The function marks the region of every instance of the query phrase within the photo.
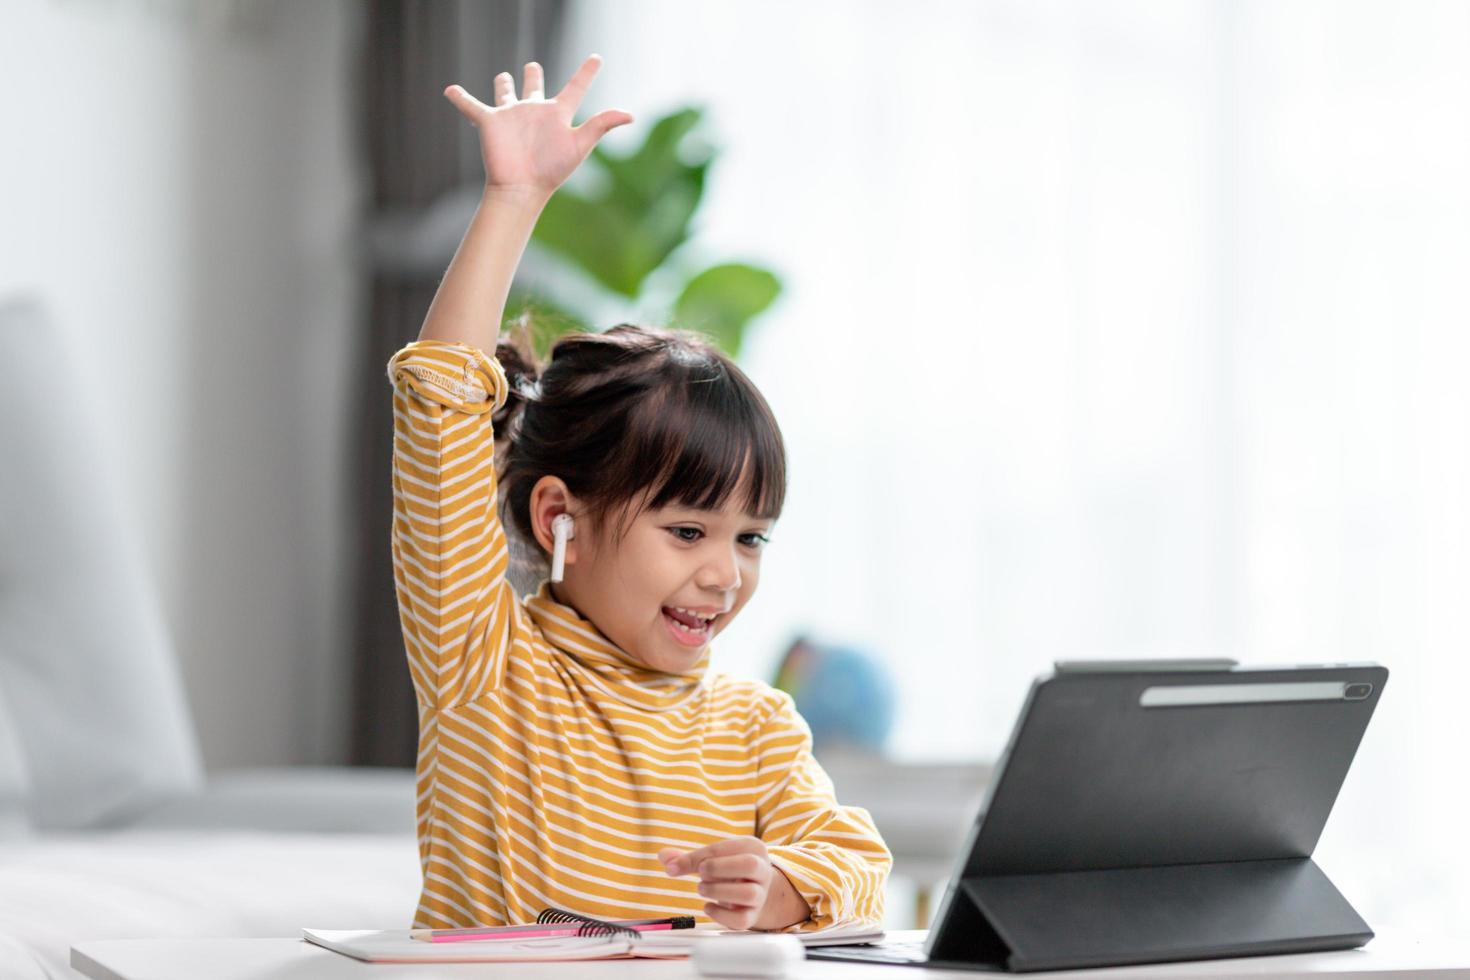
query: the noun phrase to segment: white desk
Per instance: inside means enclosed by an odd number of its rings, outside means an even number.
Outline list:
[[[111,940],[81,943],[72,948],[71,965],[92,980],[429,980],[464,980],[489,977],[543,978],[547,980],[673,980],[698,976],[689,960],[614,960],[550,963],[458,964],[367,964],[345,957],[297,939],[171,939],[167,940]],[[1259,980],[1270,977],[1343,977],[1354,980],[1470,980],[1470,946],[1459,944],[1427,944],[1380,936],[1363,949],[1329,953],[1227,959],[1050,973],[1003,974],[1033,980],[1194,980]],[[977,972],[932,970],[913,967],[808,960],[790,975],[795,980],[919,980],[923,977],[975,978]],[[890,934],[894,939],[922,934]]]

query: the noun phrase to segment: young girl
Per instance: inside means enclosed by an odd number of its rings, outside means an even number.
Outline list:
[[[423,888],[414,926],[432,928],[530,922],[547,906],[615,919],[690,913],[734,929],[818,928],[846,921],[881,922],[890,855],[865,809],[839,806],[789,696],[765,684],[709,672],[710,640],[732,622],[756,590],[763,544],[784,503],[785,467],[781,435],[763,397],[733,362],[693,333],[629,326],[559,339],[543,375],[498,334],[512,277],[541,207],[609,129],[632,122],[629,113],[607,109],[573,129],[570,123],[601,62],[593,54],[555,98],[544,97],[541,66],[527,63],[520,99],[507,72],[496,76],[493,109],[453,85],[444,94],[478,129],[487,180],[480,205],[432,303],[419,337],[389,360],[395,415],[393,554],[400,616],[420,712],[417,817]],[[499,515],[494,431],[504,427],[510,447],[503,474],[507,514],[516,531],[551,552],[555,518],[570,516],[563,578],[522,599],[507,582],[508,543]]]

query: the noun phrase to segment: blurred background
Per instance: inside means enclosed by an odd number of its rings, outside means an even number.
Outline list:
[[[440,93],[457,81],[489,103],[493,74],[540,60],[553,93],[590,51],[606,59],[578,118],[612,106],[635,114],[569,184],[560,233],[550,221],[529,249],[515,302],[564,325],[642,321],[718,328],[771,403],[787,437],[791,483],[755,600],[716,644],[716,667],[773,681],[798,639],[863,663],[861,702],[890,720],[856,736],[897,766],[979,772],[1001,750],[1031,679],[1058,658],[1228,656],[1250,663],[1378,660],[1393,672],[1316,857],[1373,927],[1452,932],[1470,909],[1470,859],[1464,854],[1470,651],[1470,4],[1462,2],[808,2],[200,0],[25,0],[7,5],[0,43],[0,295],[39,303],[84,356],[47,374],[58,400],[81,385],[103,406],[93,419],[112,462],[93,490],[120,497],[174,651],[204,768],[413,764],[415,726],[389,566],[389,355],[415,335],[484,180],[475,135]],[[646,250],[640,268],[607,267],[632,241]],[[599,219],[600,251],[574,232],[588,213]]]

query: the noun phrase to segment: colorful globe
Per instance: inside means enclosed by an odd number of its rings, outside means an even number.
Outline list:
[[[812,730],[815,751],[842,749],[881,753],[891,733],[895,716],[896,702],[893,679],[883,664],[877,658],[858,649],[842,646],[824,646],[799,638],[788,651],[779,670],[776,685],[792,695],[797,709]]]

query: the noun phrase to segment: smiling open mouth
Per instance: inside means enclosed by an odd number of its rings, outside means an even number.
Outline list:
[[[694,646],[701,645],[709,639],[712,634],[712,620],[707,621],[695,615],[663,606],[662,611],[663,617],[674,638],[684,644]]]

